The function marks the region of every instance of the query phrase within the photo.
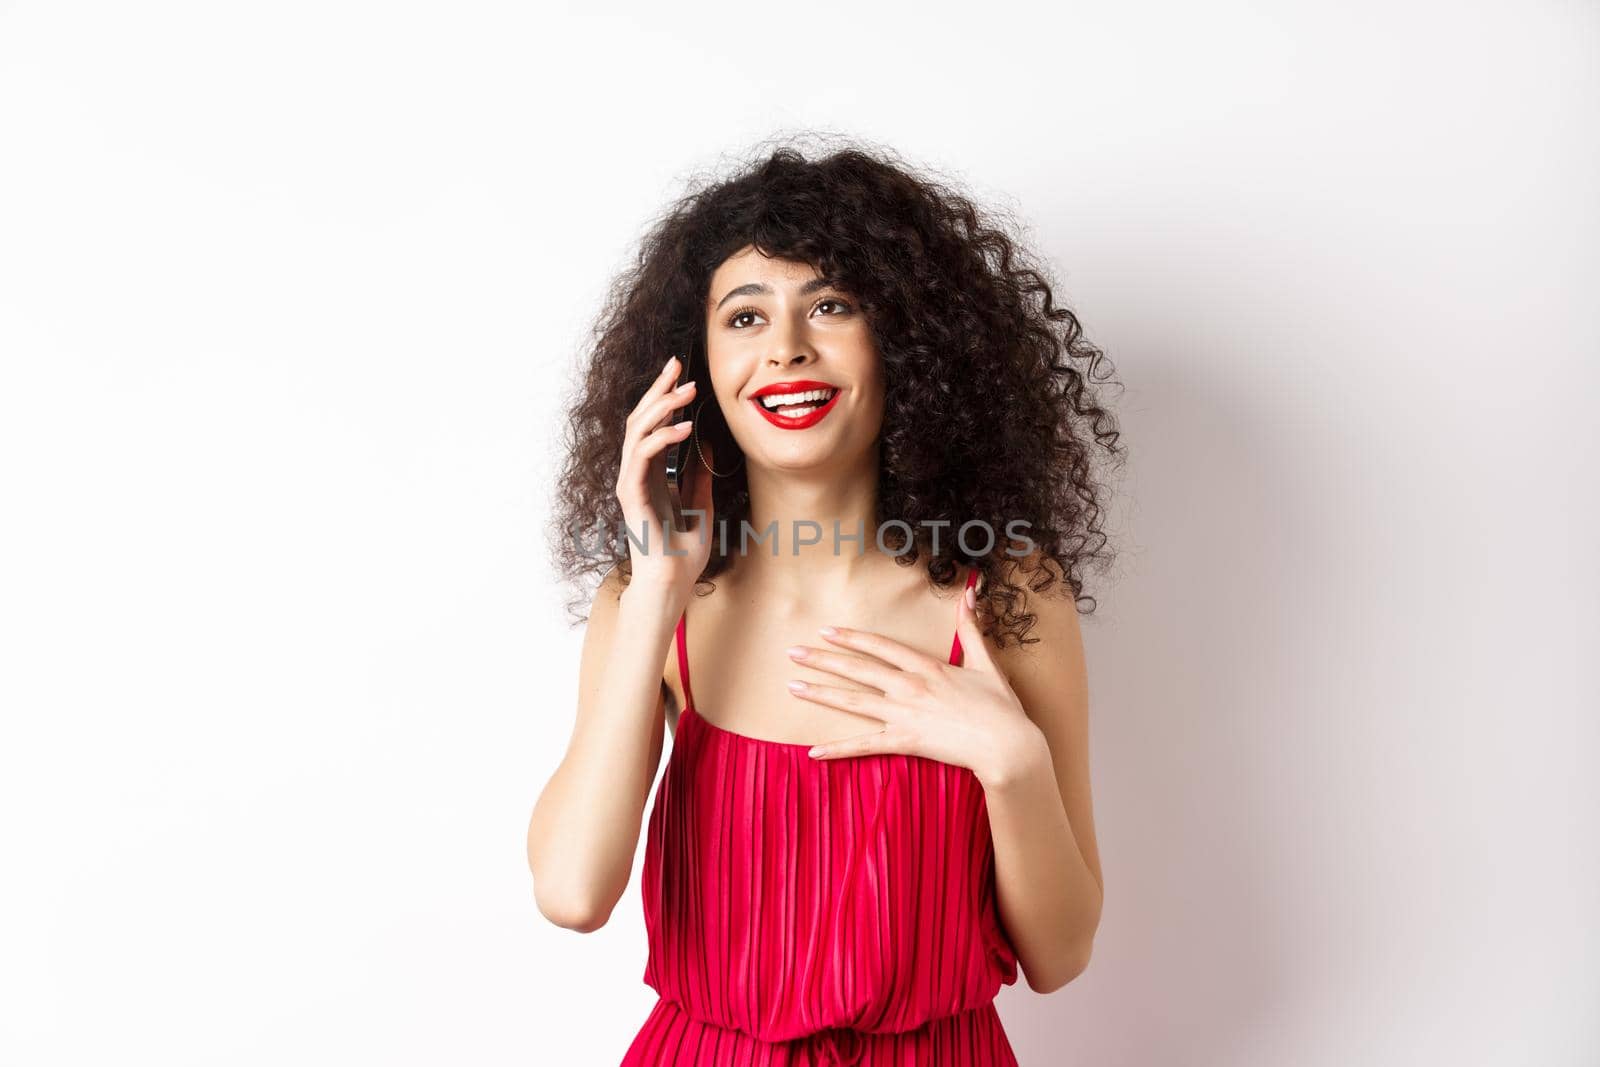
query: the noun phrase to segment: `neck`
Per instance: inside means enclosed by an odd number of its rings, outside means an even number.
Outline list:
[[[882,561],[877,558],[884,555],[876,546],[878,456],[874,447],[847,469],[833,468],[799,472],[760,467],[749,470],[750,524],[754,533],[767,538],[761,545],[750,539],[738,566],[748,574],[797,592],[815,594],[842,587]]]

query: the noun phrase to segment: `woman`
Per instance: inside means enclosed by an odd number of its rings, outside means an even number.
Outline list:
[[[554,923],[585,932],[603,925],[625,889],[668,724],[674,744],[651,809],[641,885],[650,946],[644,979],[660,996],[627,1050],[624,1065],[1015,1064],[992,999],[1021,970],[1034,991],[1052,992],[1087,966],[1103,894],[1088,777],[1086,679],[1077,617],[1084,566],[1108,559],[1094,445],[1120,460],[1114,419],[1096,401],[1093,372],[1106,362],[1016,243],[964,198],[880,153],[849,147],[816,159],[787,147],[685,197],[646,238],[637,266],[615,289],[573,413],[558,513],[560,561],[568,577],[599,576],[582,655],[576,723],[565,755],[534,809],[527,844],[538,907]],[[691,530],[672,522],[662,470],[674,444],[700,465]]]

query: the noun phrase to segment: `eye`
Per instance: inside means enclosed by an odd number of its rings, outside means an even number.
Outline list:
[[[737,310],[730,315],[725,321],[726,325],[736,330],[742,328],[736,325],[737,321],[747,315],[759,315],[759,311],[753,308],[745,307]]]
[[[847,313],[850,309],[850,305],[844,301],[834,298],[826,298],[819,303],[818,307],[830,304],[835,305],[843,309],[842,313]]]

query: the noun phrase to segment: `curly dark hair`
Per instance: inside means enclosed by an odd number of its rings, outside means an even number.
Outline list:
[[[1106,487],[1093,454],[1097,443],[1116,468],[1125,459],[1115,419],[1100,403],[1095,384],[1113,381],[1109,359],[1086,339],[1075,313],[1053,301],[1049,272],[1025,248],[1018,232],[947,183],[916,173],[892,151],[852,142],[810,159],[794,142],[759,146],[731,177],[697,176],[643,237],[635,262],[616,279],[593,329],[593,346],[574,385],[551,531],[558,570],[569,582],[614,570],[628,580],[627,539],[608,535],[600,551],[576,543],[572,530],[618,531],[623,517],[615,491],[627,416],[672,353],[686,354],[685,375],[699,380],[701,396],[712,397],[706,366],[706,301],[711,275],[726,258],[749,245],[770,256],[808,263],[856,298],[866,315],[882,360],[885,391],[877,501],[879,520],[902,519],[914,533],[896,560],[909,566],[925,558],[929,580],[940,587],[957,580],[963,564],[976,564],[984,575],[979,619],[997,644],[1033,642],[1026,595],[1064,581],[1081,613],[1094,611],[1095,598],[1084,595],[1084,568],[1113,558],[1103,526]],[[735,473],[714,480],[714,508],[734,543],[750,508],[742,458],[729,436],[712,432],[713,399],[703,411],[718,469]],[[970,520],[984,520],[997,532],[1022,519],[1035,549],[1024,556],[1004,539],[983,559],[964,558],[953,532]],[[732,565],[716,544],[697,588]],[[935,552],[930,524],[947,521]],[[579,622],[583,599],[568,604]]]

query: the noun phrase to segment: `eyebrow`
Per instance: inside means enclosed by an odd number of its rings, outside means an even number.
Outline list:
[[[775,291],[765,283],[753,282],[736,287],[728,292],[718,303],[715,310],[720,308],[730,300],[736,297],[748,295],[770,294]],[[821,289],[838,287],[832,279],[823,277],[810,280],[802,284],[798,291],[801,296],[806,296]]]

